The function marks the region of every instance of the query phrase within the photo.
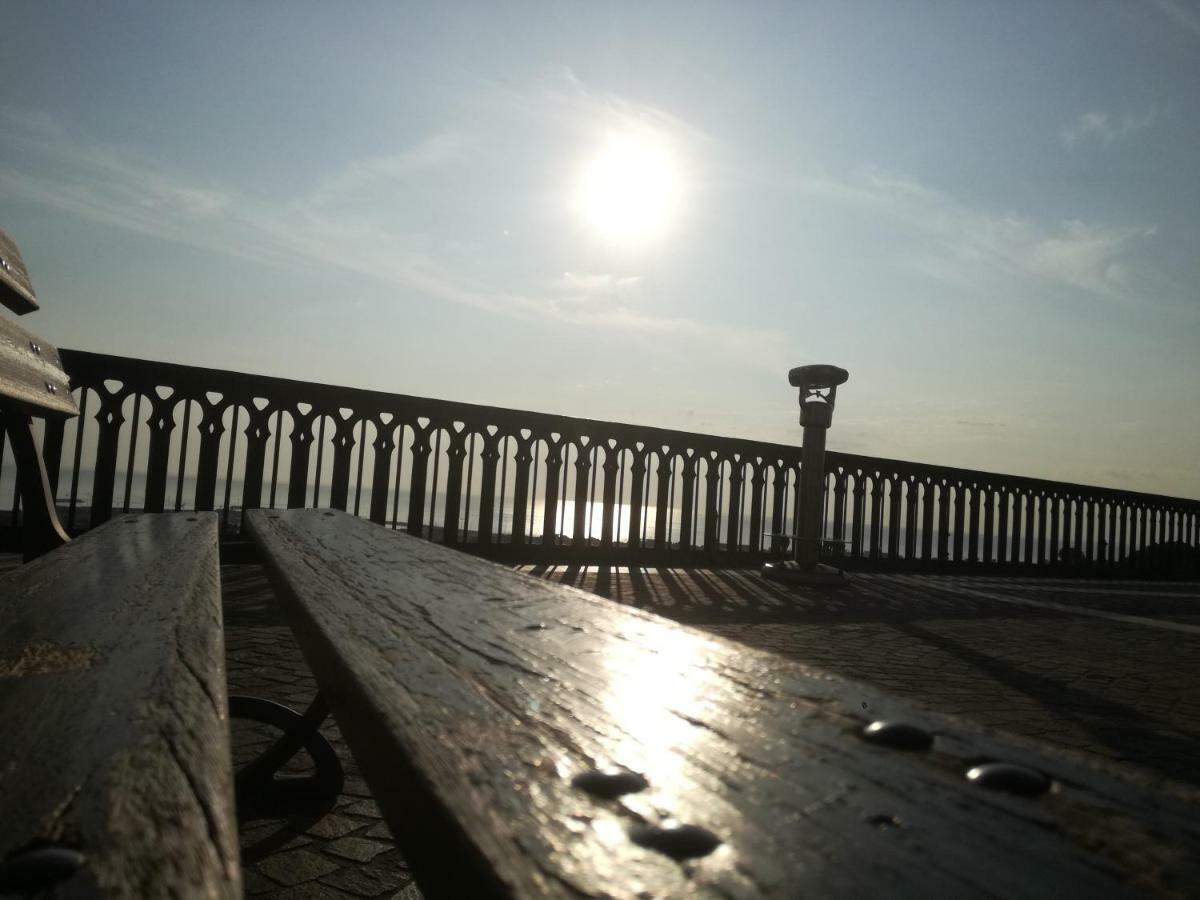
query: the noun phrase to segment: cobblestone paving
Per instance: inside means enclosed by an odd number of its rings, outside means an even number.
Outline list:
[[[925,706],[1092,757],[1144,777],[1200,784],[1200,585],[858,575],[851,588],[833,592],[801,591],[765,582],[752,571],[539,567],[525,571],[583,588],[884,689]],[[247,894],[264,898],[384,897],[417,900],[421,896],[334,724],[323,729],[339,753],[347,774],[345,790],[332,809],[317,817],[247,821],[241,829]],[[260,571],[256,566],[223,566],[230,693],[259,695],[303,709],[316,688]],[[235,762],[242,764],[267,745],[271,736],[246,723],[234,722]]]
[[[331,810],[276,818],[257,818],[240,823],[245,892],[248,896],[285,900],[313,898],[394,898],[398,900],[420,900],[421,896],[335,724],[330,720],[322,730],[337,751],[346,775],[344,789]],[[222,566],[222,582],[226,627],[226,649],[229,693],[263,697],[303,711],[316,692],[314,682],[295,641],[275,605],[269,586],[257,566]],[[279,735],[267,727],[236,719],[232,723],[235,767],[250,761]],[[305,753],[289,770],[300,775],[312,766]]]

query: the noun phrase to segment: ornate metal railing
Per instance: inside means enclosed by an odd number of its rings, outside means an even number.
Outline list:
[[[431,539],[499,558],[551,561],[751,561],[779,551],[794,530],[800,447],[497,408],[74,351],[62,351],[82,411],[78,420],[45,424],[43,446],[66,526],[79,531],[124,510],[218,509],[227,533],[237,533],[241,509],[265,506],[332,506]],[[1200,502],[832,452],[826,455],[825,536],[832,552],[869,564],[933,567],[1079,565],[1118,567],[1152,544],[1197,545]],[[0,468],[0,492],[13,476]]]

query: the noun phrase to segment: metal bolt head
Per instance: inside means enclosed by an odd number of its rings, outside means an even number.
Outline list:
[[[1020,765],[1005,763],[988,763],[972,767],[966,774],[968,781],[986,788],[1023,796],[1034,796],[1047,792],[1051,786],[1051,779],[1039,771]]]
[[[0,862],[0,892],[3,896],[32,894],[47,891],[55,884],[71,876],[86,862],[85,856],[76,849],[51,845],[39,847],[7,858]]]
[[[714,834],[701,826],[682,824],[669,820],[657,826],[642,824],[634,826],[630,832],[631,839],[640,846],[655,850],[675,859],[688,859],[707,855],[723,842]]]
[[[572,780],[572,785],[593,795],[605,799],[612,799],[625,794],[639,792],[648,788],[649,784],[646,778],[641,774],[627,770],[614,768],[615,769],[596,769],[576,775]]]
[[[923,729],[909,723],[894,721],[878,720],[866,726],[861,732],[861,737],[869,742],[896,749],[911,750],[928,750],[933,744],[933,735]]]

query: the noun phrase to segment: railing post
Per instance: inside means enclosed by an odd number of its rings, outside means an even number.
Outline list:
[[[409,504],[407,533],[418,537],[422,535],[424,524],[424,515],[426,499],[426,485],[428,466],[428,459],[432,449],[429,440],[432,422],[422,425],[419,420],[413,424],[413,440],[410,448],[412,460],[409,489]]]
[[[668,549],[670,545],[669,523],[670,505],[670,491],[674,476],[671,456],[667,447],[661,446],[659,453],[659,460],[657,470],[656,493],[656,506],[654,548],[658,550]]]
[[[550,435],[545,439],[546,447],[545,463],[546,467],[546,478],[543,507],[543,526],[541,543],[545,546],[556,546],[558,542],[559,520],[559,491],[563,462],[562,458],[565,441],[561,438],[556,439],[554,435]]]
[[[927,474],[921,482],[922,505],[921,512],[921,561],[928,563],[932,557],[934,522],[934,510],[936,489],[932,478]]]
[[[152,389],[148,395],[151,402],[151,411],[148,421],[150,432],[145,494],[143,507],[148,512],[163,512],[165,508],[167,474],[169,463],[170,437],[175,427],[174,408],[178,401],[177,392],[173,391],[166,399]]]
[[[735,552],[741,550],[740,541],[740,530],[742,514],[742,493],[744,477],[744,457],[738,453],[731,453],[728,458],[730,467],[729,484],[729,501],[726,516],[726,551]]]
[[[468,430],[465,426],[459,431],[451,424],[448,431],[446,498],[443,516],[443,543],[453,545],[460,541],[459,521],[462,507],[462,494],[464,461],[467,454],[466,445]]]
[[[514,458],[514,485],[511,541],[515,544],[525,544],[528,530],[528,509],[531,466],[535,461],[534,457],[536,437],[529,429],[518,429],[516,436],[516,452]]]
[[[803,430],[797,529],[794,539],[795,553],[793,561],[765,563],[762,572],[765,577],[795,583],[837,586],[848,582],[845,572],[819,563],[824,511],[826,433],[831,424],[837,387],[847,381],[849,376],[847,370],[831,365],[809,365],[795,368],[789,372],[789,384],[799,388],[800,420]]]
[[[243,491],[241,505],[243,510],[261,507],[266,445],[271,435],[270,428],[270,420],[273,410],[268,403],[261,408],[255,405],[253,398],[249,398],[246,404],[248,420],[245,432],[247,443],[243,476]]]
[[[630,479],[629,524],[626,543],[630,549],[640,549],[643,537],[641,527],[641,521],[643,502],[643,490],[646,471],[646,457],[648,450],[643,444],[634,444],[632,448],[632,461],[630,469]]]
[[[372,479],[372,491],[370,505],[370,520],[379,524],[385,524],[387,520],[387,503],[391,488],[392,455],[396,448],[396,444],[393,435],[397,424],[391,420],[385,425],[380,414],[376,414],[373,419],[376,437],[372,445],[374,452],[374,463]]]
[[[348,492],[353,448],[357,444],[354,433],[358,420],[353,411],[344,416],[335,408],[332,415],[335,423],[333,442],[334,446],[332,471],[330,484],[329,507],[346,512],[348,505]],[[318,468],[318,480],[321,475]]]
[[[120,389],[111,392],[103,383],[96,391],[100,396],[100,408],[95,416],[99,426],[99,434],[96,446],[90,520],[89,528],[107,521],[111,518],[113,502],[116,463],[120,428],[125,420],[121,409],[127,392]]]
[[[681,478],[680,535],[679,545],[681,550],[690,551],[694,549],[694,538],[693,527],[695,515],[695,502],[696,482],[699,456],[695,453],[690,452],[680,456],[682,469]]]
[[[603,474],[603,483],[601,491],[602,503],[601,547],[606,550],[611,550],[617,523],[616,519],[617,505],[617,478],[620,467],[620,457],[623,452],[623,448],[611,441],[602,441],[601,446],[605,460],[601,466]]]

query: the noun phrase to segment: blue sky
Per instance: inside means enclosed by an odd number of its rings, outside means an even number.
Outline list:
[[[740,4],[62,4],[44,1],[7,5],[8,46],[0,60],[0,224],[20,243],[44,308],[28,325],[65,346],[491,404],[781,441],[799,440],[788,367],[824,360],[850,369],[828,444],[833,449],[1200,497],[1200,5],[1174,0],[1114,3]],[[581,173],[615,136],[634,134],[665,150],[678,194],[660,234],[634,241],[598,233],[576,201]]]

